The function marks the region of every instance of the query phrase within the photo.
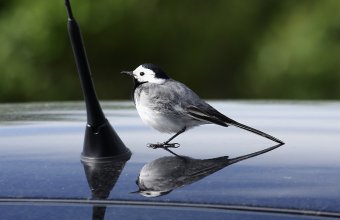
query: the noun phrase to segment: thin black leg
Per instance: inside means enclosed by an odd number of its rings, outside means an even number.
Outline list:
[[[185,132],[186,128],[185,126],[183,129],[178,132],[170,138],[165,142],[162,144],[167,144],[176,137],[182,133]]]
[[[183,158],[183,157],[175,153],[169,149],[165,147],[163,149],[167,151],[177,157],[182,158]]]

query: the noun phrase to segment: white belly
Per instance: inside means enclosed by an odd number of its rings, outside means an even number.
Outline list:
[[[138,112],[139,116],[140,116],[144,123],[161,132],[166,133],[176,133],[183,129],[186,126],[185,122],[177,118],[169,117],[165,115],[160,112],[152,110],[151,108],[144,105],[143,106],[139,105],[136,101],[136,108]]]

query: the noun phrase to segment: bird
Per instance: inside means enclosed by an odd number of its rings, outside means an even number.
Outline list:
[[[190,129],[201,125],[210,124],[215,124],[225,127],[234,126],[257,134],[280,144],[284,144],[284,142],[268,134],[256,129],[240,123],[228,117],[221,113],[198,96],[197,94],[184,84],[169,77],[161,68],[154,64],[150,63],[146,63],[138,66],[134,71],[122,71],[121,73],[132,77],[134,82],[132,93],[132,97],[138,113],[144,123],[159,131],[159,132],[173,134],[169,139],[162,143],[150,144],[147,146],[154,149],[159,148],[167,149],[180,147],[180,143],[169,143],[175,138],[182,133]]]

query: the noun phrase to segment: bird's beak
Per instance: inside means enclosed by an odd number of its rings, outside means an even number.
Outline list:
[[[133,71],[122,71],[121,74],[125,74],[131,76],[133,76]]]

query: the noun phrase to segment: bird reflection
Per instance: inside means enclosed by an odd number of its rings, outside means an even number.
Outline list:
[[[279,144],[260,151],[230,159],[226,156],[209,159],[196,159],[185,156],[167,156],[159,158],[148,163],[141,169],[139,176],[136,182],[139,188],[139,190],[135,192],[147,197],[156,197],[165,195],[177,188],[196,182],[230,165],[268,152],[283,145]]]
[[[126,163],[130,158],[130,157],[126,158],[123,158],[112,161],[82,161],[87,180],[92,194],[91,199],[97,200],[98,199],[102,200],[107,199],[110,193],[117,181]],[[93,205],[92,219],[104,219],[106,210],[106,206],[101,206]]]

